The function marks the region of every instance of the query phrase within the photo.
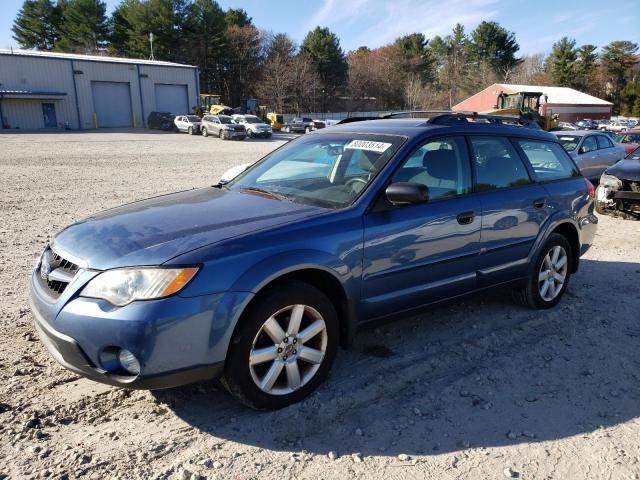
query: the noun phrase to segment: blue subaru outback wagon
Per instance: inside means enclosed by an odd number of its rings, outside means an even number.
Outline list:
[[[582,253],[592,244],[598,220],[594,215],[594,191],[552,133],[493,121],[470,121],[466,115],[449,114],[423,118],[398,118],[355,122],[321,130],[286,144],[233,178],[213,186],[161,196],[108,210],[63,229],[44,249],[31,278],[31,304],[39,337],[57,361],[70,370],[97,381],[130,388],[165,388],[219,376],[230,393],[254,408],[278,408],[303,399],[326,378],[339,346],[349,345],[359,324],[494,286],[512,289],[517,299],[531,308],[551,308],[561,299]]]

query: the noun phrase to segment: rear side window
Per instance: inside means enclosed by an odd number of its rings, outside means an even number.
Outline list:
[[[541,181],[558,179],[579,176],[579,173],[572,163],[561,145],[555,143],[549,142],[519,139],[517,142],[522,149],[526,157],[535,173],[536,179]]]
[[[603,135],[599,135],[598,137],[597,135],[597,140],[598,146],[600,149],[609,148],[613,146],[611,141],[605,136]]]
[[[513,187],[530,184],[531,180],[525,166],[512,145],[508,139],[497,137],[470,137],[474,164],[476,172],[476,190],[482,191]]]

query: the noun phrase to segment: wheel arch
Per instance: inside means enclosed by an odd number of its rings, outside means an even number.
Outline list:
[[[571,273],[576,273],[578,268],[580,256],[580,241],[577,227],[572,222],[562,222],[553,228],[550,233],[556,233],[565,237],[568,241],[571,247]]]
[[[239,319],[234,328],[234,332],[239,326],[244,312],[260,299],[261,294],[283,283],[296,281],[308,284],[316,288],[326,295],[335,307],[340,325],[340,344],[343,348],[347,348],[352,344],[356,328],[356,315],[352,299],[343,283],[336,272],[329,268],[318,265],[305,265],[286,268],[265,278],[254,290],[254,294],[250,301],[246,304],[238,316]]]

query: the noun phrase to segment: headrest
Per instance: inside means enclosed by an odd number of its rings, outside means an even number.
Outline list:
[[[455,153],[451,150],[440,149],[438,150],[427,151],[423,157],[423,165],[430,176],[443,180],[457,180],[457,165]]]

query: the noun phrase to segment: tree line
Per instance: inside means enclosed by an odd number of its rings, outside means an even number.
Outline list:
[[[554,44],[551,53],[518,56],[519,46],[515,35],[496,22],[484,21],[468,33],[462,24],[457,24],[449,35],[427,38],[421,33],[408,34],[387,45],[372,49],[366,46],[347,52],[342,49],[339,38],[327,28],[315,27],[298,46],[286,33],[274,33],[258,29],[244,9],[222,9],[215,0],[122,0],[109,16],[103,0],[25,0],[12,28],[14,39],[24,48],[69,52],[147,58],[152,54],[149,33],[153,33],[153,55],[155,59],[197,65],[200,71],[200,85],[203,92],[221,94],[226,104],[237,107],[244,98],[256,98],[277,112],[300,112],[448,108],[495,82],[572,87],[614,102],[614,113],[640,116],[640,78],[636,43],[617,40],[603,47],[599,54],[595,45],[577,46],[575,40],[565,37]]]

